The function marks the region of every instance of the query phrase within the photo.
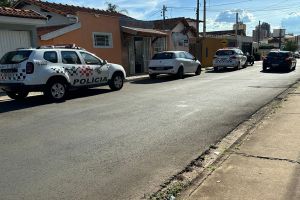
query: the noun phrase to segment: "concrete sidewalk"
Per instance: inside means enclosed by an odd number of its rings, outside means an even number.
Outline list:
[[[194,200],[207,200],[236,199],[243,200],[247,199],[256,200],[273,200],[277,199],[288,200],[296,200],[300,199],[300,87],[289,95],[286,100],[268,117],[239,145],[229,151],[229,157],[199,185],[195,185],[182,195],[179,199]]]

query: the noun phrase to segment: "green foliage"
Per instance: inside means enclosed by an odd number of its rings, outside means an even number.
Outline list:
[[[106,11],[111,12],[120,13],[124,13],[128,14],[128,11],[125,9],[120,9],[118,5],[108,2],[106,2],[107,7],[106,10]]]
[[[297,43],[294,41],[287,41],[285,44],[284,49],[282,50],[290,51],[294,52],[297,51],[298,47]]]
[[[12,7],[15,2],[15,0],[0,0],[0,6],[3,7]]]

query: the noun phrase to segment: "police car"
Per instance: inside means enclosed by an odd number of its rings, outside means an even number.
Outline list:
[[[119,90],[123,87],[123,83],[126,76],[125,71],[121,65],[112,64],[81,48],[74,45],[65,45],[61,46],[46,46],[35,49],[21,49],[7,53],[0,59],[0,87],[10,98],[18,100],[25,98],[32,91],[41,91],[52,100],[59,101],[65,98],[69,90],[85,87],[94,87],[104,85],[108,85],[113,90]]]
[[[213,66],[215,71],[218,71],[219,69],[228,68],[240,69],[244,66],[246,65],[247,59],[247,58],[241,50],[237,48],[228,48],[224,49],[219,49],[216,53],[213,59]]]

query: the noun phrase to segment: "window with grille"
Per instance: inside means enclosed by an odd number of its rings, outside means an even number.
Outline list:
[[[93,36],[94,48],[113,48],[113,46],[112,33],[93,33]]]

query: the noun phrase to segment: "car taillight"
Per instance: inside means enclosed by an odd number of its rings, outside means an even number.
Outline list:
[[[34,64],[31,62],[27,62],[26,67],[26,74],[32,74],[34,71]]]
[[[237,57],[236,56],[232,56],[229,58],[233,59],[237,59]]]

